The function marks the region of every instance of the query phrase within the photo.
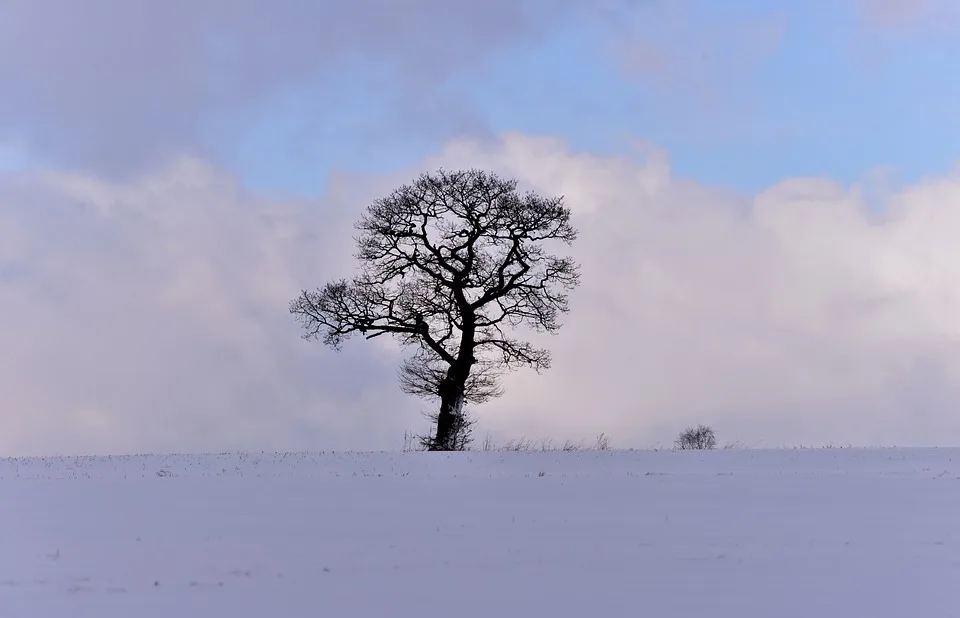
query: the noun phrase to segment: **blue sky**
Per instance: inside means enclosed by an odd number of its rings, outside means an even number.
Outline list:
[[[750,445],[960,443],[960,336],[955,317],[960,308],[960,167],[960,5],[954,0],[580,0],[400,1],[220,0],[13,0],[0,4],[0,339],[0,453],[99,452],[397,447],[404,431],[421,429],[426,404],[401,395],[394,378],[403,351],[387,343],[352,343],[340,354],[303,342],[286,309],[292,295],[353,270],[352,224],[365,205],[420,170],[441,165],[489,167],[543,193],[565,195],[583,232],[574,249],[585,276],[561,335],[551,341],[556,366],[544,375],[510,374],[507,395],[484,407],[481,427],[502,437],[541,436],[574,440],[606,431],[621,447],[669,443],[682,425],[708,421],[726,438]],[[880,223],[871,215],[884,206],[892,215]]]

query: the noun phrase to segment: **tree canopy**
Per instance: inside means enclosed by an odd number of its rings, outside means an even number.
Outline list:
[[[353,278],[333,281],[314,291],[303,291],[289,307],[304,329],[306,339],[317,338],[337,350],[348,337],[358,334],[370,339],[387,333],[416,350],[400,369],[400,385],[406,393],[441,399],[436,435],[427,446],[435,450],[450,450],[464,402],[480,403],[503,393],[497,377],[504,371],[526,366],[538,371],[550,367],[550,352],[518,337],[513,331],[521,327],[553,333],[560,329],[559,315],[568,312],[568,294],[579,282],[579,268],[572,258],[549,253],[549,244],[572,245],[577,235],[562,197],[543,197],[532,191],[520,192],[516,180],[473,169],[464,171],[427,173],[372,203],[356,225],[359,271]]]

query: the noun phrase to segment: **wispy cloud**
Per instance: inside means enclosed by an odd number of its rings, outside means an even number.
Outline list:
[[[173,0],[164,2],[92,0],[81,4],[67,0],[11,0],[0,7],[0,65],[4,94],[0,99],[0,134],[13,129],[27,138],[33,151],[69,166],[101,171],[128,172],[182,153],[205,153],[204,133],[209,116],[248,112],[285,88],[315,86],[345,70],[355,71],[358,59],[374,72],[376,98],[396,98],[400,112],[414,119],[422,104],[444,96],[443,84],[451,73],[476,67],[492,54],[535,39],[583,3],[574,1],[517,3],[504,0],[483,3],[439,0],[324,2],[279,0],[268,7],[254,0]],[[324,116],[324,96],[313,98],[317,116]],[[438,122],[435,112],[430,123],[420,122],[424,128]]]
[[[686,1],[666,3],[659,2],[633,9],[629,17],[620,23],[620,52],[623,56],[623,67],[628,76],[649,79],[659,88],[701,98],[728,97],[739,91],[754,71],[776,52],[782,41],[786,24],[784,15],[774,13],[758,16],[728,15],[706,11],[700,3]]]
[[[944,32],[960,27],[960,4],[953,0],[854,0],[860,14],[867,26],[883,30],[915,32],[920,31],[939,31]]]

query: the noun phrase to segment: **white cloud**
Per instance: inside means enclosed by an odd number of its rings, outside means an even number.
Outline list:
[[[788,179],[755,196],[743,196],[672,176],[668,155],[649,146],[635,160],[570,152],[560,139],[508,135],[498,142],[454,142],[424,166],[486,166],[514,176],[544,193],[565,194],[583,233],[575,248],[584,276],[563,330],[547,344],[555,351],[555,367],[542,375],[513,373],[505,397],[478,410],[483,432],[578,438],[605,431],[621,446],[667,443],[685,423],[706,422],[718,427],[721,439],[768,446],[808,443],[899,444],[960,442],[960,420],[953,409],[960,401],[960,261],[953,248],[960,229],[960,175],[929,179],[886,195],[887,213],[873,214],[864,203],[864,187],[840,185],[825,179]],[[298,291],[352,271],[351,223],[369,199],[412,177],[416,170],[381,178],[333,178],[329,194],[313,203],[247,194],[231,177],[197,160],[185,159],[132,182],[114,183],[83,175],[0,174],[0,301],[5,310],[0,329],[0,453],[303,448],[388,448],[398,446],[404,429],[423,429],[419,403],[401,395],[395,383],[396,349],[382,342],[351,341],[341,355],[302,340],[285,306]]]

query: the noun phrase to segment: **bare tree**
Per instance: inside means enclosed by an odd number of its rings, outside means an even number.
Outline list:
[[[714,430],[710,426],[699,425],[696,427],[690,427],[684,430],[678,437],[675,442],[675,447],[680,450],[712,450],[716,448],[717,442]]]
[[[356,332],[370,339],[387,333],[416,350],[400,369],[400,387],[409,394],[439,398],[435,437],[428,446],[432,450],[452,450],[464,403],[481,403],[502,394],[498,379],[503,371],[527,366],[538,372],[550,366],[550,353],[510,334],[513,329],[524,327],[555,334],[560,328],[559,315],[568,311],[568,293],[578,284],[579,268],[571,258],[550,254],[546,245],[553,242],[570,245],[577,235],[562,197],[546,198],[532,192],[518,192],[516,181],[478,170],[427,173],[372,204],[357,224],[359,273],[353,278],[334,281],[315,291],[305,291],[291,302],[290,310],[305,329],[305,339],[318,338],[335,349]]]

